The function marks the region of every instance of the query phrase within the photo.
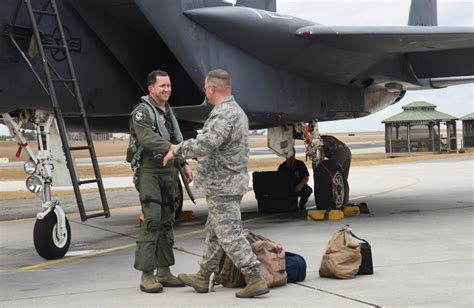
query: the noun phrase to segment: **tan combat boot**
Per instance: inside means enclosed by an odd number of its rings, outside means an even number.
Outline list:
[[[247,284],[245,288],[241,289],[235,293],[236,297],[241,298],[249,298],[269,293],[269,290],[265,281],[263,278],[261,278],[246,274],[244,274],[244,277]]]
[[[144,292],[151,293],[157,293],[162,291],[163,287],[155,278],[155,277],[152,270],[151,272],[142,272],[141,280],[140,285],[140,290]]]
[[[181,273],[178,275],[178,279],[183,283],[188,286],[190,286],[194,288],[198,293],[208,293],[209,291],[209,276],[202,272],[202,270],[200,270],[195,274],[189,274]]]
[[[155,276],[157,281],[163,285],[161,286],[168,287],[183,287],[186,285],[183,283],[176,277],[171,273],[167,273],[167,274],[160,276],[158,274]]]

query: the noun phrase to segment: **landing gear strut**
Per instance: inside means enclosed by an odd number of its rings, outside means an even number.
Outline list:
[[[335,137],[322,135],[319,134],[318,125],[318,121],[314,121],[306,127],[305,142],[307,151],[307,155],[312,161],[314,184],[314,191],[316,207],[320,210],[333,209],[342,209],[344,205],[348,203],[349,197],[349,192],[348,175],[350,166],[351,156],[349,148]]]
[[[43,210],[37,214],[37,220],[35,224],[33,235],[34,243],[36,250],[40,256],[46,259],[55,259],[63,257],[69,249],[71,238],[71,232],[69,223],[62,208],[59,206],[59,202],[51,200],[51,188],[53,180],[54,162],[51,150],[50,130],[54,121],[54,115],[50,113],[39,111],[24,110],[18,116],[14,118],[8,113],[2,114],[5,123],[9,128],[12,134],[17,140],[21,148],[26,150],[30,159],[25,165],[25,171],[28,175],[26,182],[27,188],[30,192],[42,194],[42,206]],[[32,124],[37,132],[38,150],[38,154],[35,155],[28,143],[22,132],[21,126],[28,123]]]
[[[268,145],[273,152],[282,157],[289,157],[293,155],[294,139],[301,139],[305,141],[306,155],[312,162],[314,183],[314,191],[316,207],[319,209],[341,209],[349,201],[349,189],[348,178],[351,159],[351,153],[348,147],[334,136],[319,135],[317,119],[309,123],[296,123],[289,125],[285,125],[274,127],[268,129]]]

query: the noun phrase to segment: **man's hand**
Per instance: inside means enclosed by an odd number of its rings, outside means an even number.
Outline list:
[[[179,145],[175,145],[171,144],[169,149],[167,153],[163,159],[163,166],[166,166],[169,161],[173,159],[174,155],[174,151],[179,147]]]
[[[304,185],[298,184],[295,188],[295,190],[296,192],[300,192],[302,189]]]
[[[189,183],[191,183],[193,180],[194,175],[193,174],[192,169],[188,166],[190,165],[185,165],[183,168],[184,173],[186,182]]]

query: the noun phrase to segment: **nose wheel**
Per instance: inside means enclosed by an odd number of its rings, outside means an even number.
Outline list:
[[[34,228],[33,235],[34,245],[36,250],[40,256],[48,260],[62,258],[67,252],[69,248],[71,240],[71,234],[70,225],[67,218],[65,216],[65,229],[62,233],[58,231],[59,226],[57,222],[57,215],[52,211],[42,219],[37,219]]]

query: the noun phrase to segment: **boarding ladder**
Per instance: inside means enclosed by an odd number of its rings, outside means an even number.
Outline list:
[[[9,36],[15,46],[49,97],[52,105],[55,117],[57,121],[59,133],[62,143],[67,165],[70,176],[82,222],[88,219],[101,216],[110,217],[110,212],[96,155],[81,94],[64,31],[57,5],[55,0],[45,0],[41,1],[29,0],[19,0],[12,22],[9,28]],[[66,116],[80,118],[87,143],[85,146],[70,146],[66,131],[66,127],[61,108],[56,95],[56,87],[63,85],[72,96],[77,104],[78,111]],[[31,32],[34,37],[38,51],[42,61],[42,68],[44,75],[44,80],[33,66],[32,61],[22,49],[15,39],[15,31],[17,20],[24,4],[31,24]],[[85,210],[80,188],[82,184],[97,183],[103,210],[88,215]],[[74,161],[71,151],[89,150],[89,152],[94,171],[95,177],[91,179],[81,180],[74,167]],[[43,42],[42,35],[39,30],[39,25],[43,17],[53,18],[58,30],[60,34],[60,40],[55,44],[48,44]],[[65,53],[64,54],[69,74],[65,77],[61,76],[52,64],[46,57],[45,50],[52,50]],[[38,5],[44,4],[40,9],[33,8],[33,2]],[[21,29],[25,27],[17,27]]]

